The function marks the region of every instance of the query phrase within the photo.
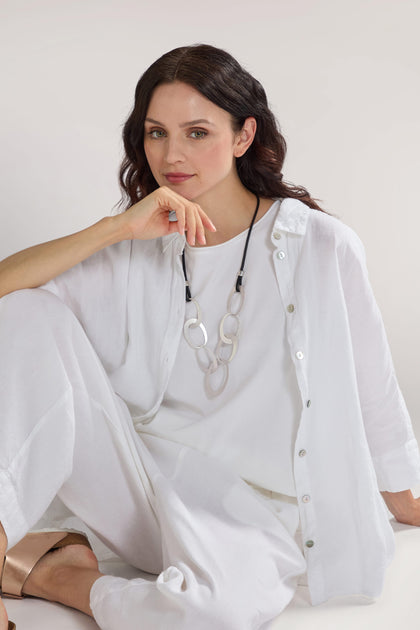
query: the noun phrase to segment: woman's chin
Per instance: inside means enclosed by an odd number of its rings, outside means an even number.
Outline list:
[[[161,184],[161,185],[166,187],[180,195],[186,199],[190,201],[194,201],[197,196],[197,191],[192,190],[191,187],[188,187],[187,182],[181,183],[175,183],[166,182]]]

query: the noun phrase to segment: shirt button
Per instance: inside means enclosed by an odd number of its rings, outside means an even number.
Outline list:
[[[311,497],[308,495],[303,495],[302,498],[302,502],[305,503],[309,503],[311,501]]]
[[[295,308],[293,304],[289,304],[287,307],[287,311],[290,313],[293,313],[295,309]]]
[[[280,232],[274,232],[273,235],[274,239],[279,240],[281,237],[282,236]]]
[[[312,548],[314,545],[315,544],[313,540],[308,540],[305,542],[305,546],[308,548]]]
[[[297,353],[296,351],[296,356],[298,360],[302,360],[304,357],[304,356],[303,352],[299,351]]]
[[[300,457],[304,457],[307,453],[308,452],[304,449],[301,449],[298,454],[299,454]]]
[[[281,260],[283,260],[285,257],[285,253],[284,251],[281,251],[277,252],[277,257]]]
[[[306,405],[308,409],[311,405],[311,400],[308,400],[306,404]]]

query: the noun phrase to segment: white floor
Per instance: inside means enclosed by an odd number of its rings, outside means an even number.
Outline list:
[[[420,528],[405,526],[391,521],[396,535],[396,554],[392,564],[388,571],[384,590],[380,598],[373,603],[358,597],[333,600],[320,606],[312,607],[309,602],[306,587],[299,587],[294,599],[285,611],[272,624],[269,630],[419,630],[420,623]],[[17,624],[17,630],[98,630],[97,624],[83,614],[56,604],[34,599],[27,598],[23,600],[5,600],[10,618]],[[101,564],[102,570],[107,573],[129,577],[137,577],[142,573],[118,561],[109,559]]]

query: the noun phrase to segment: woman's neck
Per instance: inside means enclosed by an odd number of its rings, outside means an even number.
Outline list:
[[[215,232],[205,231],[206,241],[206,246],[218,245],[231,239],[247,229],[250,225],[257,203],[257,197],[243,186],[241,190],[236,191],[233,195],[225,194],[221,196],[220,201],[214,197],[211,199],[197,199],[195,200],[211,219],[218,230]],[[256,220],[257,221],[266,213],[274,201],[269,198],[261,198]],[[195,245],[198,247],[204,247],[201,245]]]

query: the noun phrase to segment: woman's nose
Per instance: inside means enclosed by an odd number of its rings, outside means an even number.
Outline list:
[[[182,144],[179,140],[172,138],[168,138],[166,144],[166,153],[165,157],[168,164],[172,164],[185,161],[185,157],[183,149]]]

